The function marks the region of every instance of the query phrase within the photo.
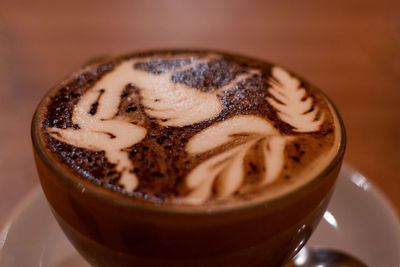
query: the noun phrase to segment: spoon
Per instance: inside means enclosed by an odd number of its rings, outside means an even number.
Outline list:
[[[355,257],[343,252],[331,249],[319,248],[312,248],[308,247],[302,249],[293,259],[286,267],[367,267],[367,265]]]

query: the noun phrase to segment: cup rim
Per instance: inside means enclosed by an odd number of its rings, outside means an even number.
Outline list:
[[[75,178],[72,170],[61,166],[61,163],[52,163],[57,161],[54,156],[47,152],[40,133],[41,129],[40,125],[41,113],[42,108],[48,103],[48,98],[59,86],[72,78],[93,67],[108,61],[103,59],[102,61],[91,64],[69,76],[50,89],[43,97],[39,103],[34,113],[31,123],[31,137],[34,150],[44,164],[54,173],[78,191],[82,191],[90,197],[101,201],[105,201],[112,205],[119,206],[129,209],[171,214],[184,215],[198,215],[215,213],[222,214],[241,212],[241,210],[256,209],[262,207],[272,207],[287,200],[292,199],[311,188],[316,184],[323,180],[331,171],[341,163],[345,152],[347,140],[345,127],[342,119],[336,107],[328,96],[321,90],[317,87],[309,83],[314,89],[319,91],[331,106],[337,118],[340,129],[340,139],[338,144],[339,148],[335,156],[326,167],[322,170],[312,179],[279,196],[259,201],[243,203],[237,205],[221,206],[215,206],[204,208],[191,208],[191,206],[169,205],[159,204],[149,201],[145,201],[115,192],[97,185],[90,181],[83,179]],[[214,50],[199,50],[173,49],[173,51],[186,52],[214,52],[237,57],[244,57],[252,60],[253,58],[236,54],[232,54]],[[116,57],[115,56],[114,60],[126,58],[141,54],[162,52],[172,50],[150,50]],[[301,77],[286,68],[283,68],[298,77]],[[267,64],[280,65],[261,60],[263,62]]]

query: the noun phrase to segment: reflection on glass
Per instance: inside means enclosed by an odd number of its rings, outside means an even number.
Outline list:
[[[329,211],[325,211],[323,218],[324,218],[326,222],[333,226],[333,227],[338,228],[338,224],[337,221],[333,215]]]
[[[365,177],[360,174],[356,173],[351,176],[351,178],[352,182],[357,185],[357,186],[365,191],[369,189],[369,183]]]
[[[299,252],[293,260],[295,264],[296,265],[300,266],[304,264],[305,263],[308,256],[308,252],[307,249],[303,249],[299,251]]]

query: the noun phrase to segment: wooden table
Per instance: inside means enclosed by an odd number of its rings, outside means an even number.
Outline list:
[[[296,72],[324,90],[338,106],[347,127],[348,145],[345,160],[363,173],[385,193],[400,215],[400,1],[361,1],[357,0],[323,1],[221,1],[217,0],[195,1],[175,0],[127,1],[21,1],[3,0],[0,4],[0,195],[0,226],[14,206],[38,181],[32,155],[30,136],[30,121],[37,103],[48,89],[64,76],[92,57],[116,54],[143,49],[172,47],[211,48],[240,53],[279,63]]]

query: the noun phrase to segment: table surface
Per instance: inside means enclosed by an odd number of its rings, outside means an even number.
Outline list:
[[[0,195],[0,226],[20,198],[38,183],[31,147],[30,134],[30,121],[36,105],[48,89],[67,74],[78,68],[86,61],[92,58],[152,48],[180,47],[189,48],[210,48],[239,53],[275,62],[294,71],[324,90],[336,104],[345,122],[348,138],[348,143],[345,160],[364,174],[384,192],[400,215],[400,36],[400,1],[361,1],[356,0],[324,1],[275,1],[169,0],[133,1],[129,0],[107,1],[19,1],[3,0],[0,4]]]

